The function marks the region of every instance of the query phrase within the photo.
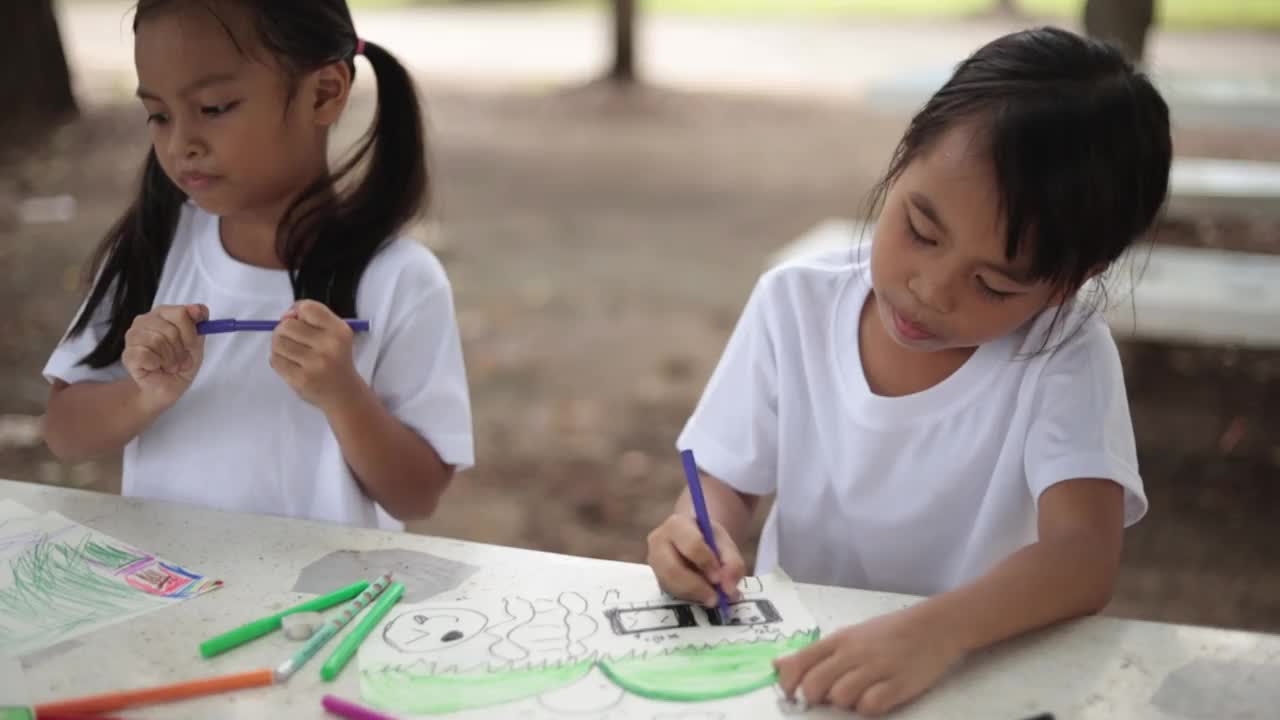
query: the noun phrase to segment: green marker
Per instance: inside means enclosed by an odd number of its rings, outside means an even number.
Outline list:
[[[404,590],[403,583],[395,582],[383,593],[362,620],[340,643],[321,668],[321,676],[324,681],[331,682],[336,678],[364,640],[400,598]]]
[[[198,647],[203,658],[210,658],[252,640],[280,629],[282,618],[293,613],[324,610],[355,597],[365,590],[369,583],[365,581],[360,581],[351,585],[322,596],[317,597],[281,612],[246,624],[204,642]]]
[[[367,606],[371,605],[374,601],[391,583],[391,573],[386,573],[370,583],[366,590],[342,607],[335,616],[327,620],[307,642],[290,658],[277,667],[274,672],[277,683],[286,681],[304,664],[318,652],[320,648],[337,634],[347,624]]]
[[[14,707],[0,707],[0,720],[35,720],[36,716],[33,710],[27,707],[12,706]]]

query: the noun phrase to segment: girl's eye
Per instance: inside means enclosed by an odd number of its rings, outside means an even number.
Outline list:
[[[226,113],[234,109],[239,105],[238,101],[218,105],[204,106],[201,107],[201,112],[208,117],[217,117]]]
[[[161,125],[167,123],[168,119],[167,115],[163,113],[151,113],[147,115],[146,122],[150,125]]]
[[[925,237],[918,231],[908,215],[907,218],[907,225],[909,234],[914,242],[927,246],[932,246],[937,245],[935,241]]]
[[[992,299],[999,300],[1004,300],[1019,293],[1003,291],[993,288],[979,275],[977,282],[982,292]]]

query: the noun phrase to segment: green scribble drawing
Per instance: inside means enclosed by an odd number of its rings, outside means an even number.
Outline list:
[[[451,672],[430,672],[409,666],[361,671],[361,695],[371,706],[402,713],[430,715],[472,710],[517,702],[569,685],[585,677],[595,665],[614,683],[627,692],[654,700],[682,702],[710,701],[747,694],[773,684],[776,677],[772,662],[777,658],[803,648],[818,639],[817,629],[770,641],[752,640],[710,645],[681,647],[673,650],[543,666]]]
[[[407,669],[393,668],[361,672],[361,694],[365,701],[378,708],[411,714],[441,714],[487,707],[520,701],[575,682],[591,671],[594,659],[553,665],[485,671],[428,674]]]
[[[87,537],[76,543],[45,540],[33,543],[9,561],[13,581],[6,587],[0,588],[0,647],[15,647],[30,643],[51,644],[80,627],[113,620],[164,605],[164,601],[137,590],[118,579],[96,573],[90,561],[106,558],[120,559],[122,551],[112,546],[98,544]]]
[[[746,694],[773,684],[777,675],[771,662],[777,658],[805,647],[817,639],[818,631],[803,631],[775,641],[740,641],[708,646],[681,647],[664,653],[603,660],[599,663],[601,670],[616,684],[630,693],[655,700],[684,702],[716,700]]]
[[[117,570],[128,566],[136,562],[149,558],[149,556],[132,552],[122,548],[107,544],[102,544],[89,540],[85,545],[84,553],[87,559],[111,570]]]

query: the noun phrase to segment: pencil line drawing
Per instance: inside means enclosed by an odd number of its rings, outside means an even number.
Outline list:
[[[769,687],[776,681],[773,660],[811,644],[818,636],[817,625],[800,603],[792,585],[783,577],[772,590],[753,577],[750,596],[733,603],[726,618],[691,603],[655,598],[645,587],[608,584],[597,590],[569,590],[486,597],[483,577],[476,588],[464,587],[458,598],[466,603],[411,606],[384,624],[381,643],[361,650],[361,690],[364,700],[374,707],[405,714],[430,715],[502,707],[514,716],[521,707],[530,718],[546,712],[565,717],[623,713],[635,703],[674,703],[704,703],[684,714],[665,706],[668,717],[715,717],[722,702]],[[554,577],[543,581],[544,585],[555,586]],[[569,587],[575,578],[567,578],[561,587]]]

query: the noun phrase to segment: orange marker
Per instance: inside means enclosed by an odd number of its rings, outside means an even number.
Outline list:
[[[140,705],[170,702],[183,699],[247,688],[267,686],[274,684],[274,674],[269,668],[235,674],[182,682],[164,686],[127,691],[106,693],[65,701],[36,705],[36,718],[47,715],[85,713],[103,713]]]

